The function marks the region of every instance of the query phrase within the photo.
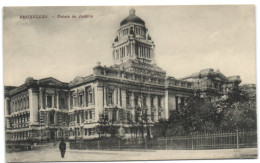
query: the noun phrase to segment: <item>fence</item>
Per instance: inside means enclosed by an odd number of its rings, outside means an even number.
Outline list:
[[[188,136],[180,136],[163,138],[151,139],[144,139],[140,138],[132,139],[110,139],[108,138],[104,140],[88,140],[81,143],[77,143],[71,142],[69,147],[72,149],[87,149],[110,150],[191,150],[214,149],[224,149],[247,148],[253,148],[257,147],[257,134],[256,130],[251,132],[216,133],[210,134],[199,134]]]

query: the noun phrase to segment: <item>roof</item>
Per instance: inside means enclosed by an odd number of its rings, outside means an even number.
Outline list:
[[[145,25],[145,23],[142,19],[135,15],[135,9],[130,9],[129,13],[130,13],[128,17],[127,17],[123,20],[121,21],[120,26],[123,26],[124,24],[131,23],[136,23],[140,24]]]

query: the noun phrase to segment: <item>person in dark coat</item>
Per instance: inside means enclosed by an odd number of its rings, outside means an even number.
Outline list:
[[[61,153],[61,157],[64,158],[65,153],[66,149],[66,144],[62,138],[60,145],[59,143],[59,148]]]

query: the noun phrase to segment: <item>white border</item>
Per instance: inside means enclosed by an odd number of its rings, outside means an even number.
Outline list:
[[[257,50],[259,46],[259,41],[258,43],[259,35],[259,28],[258,23],[259,13],[258,8],[260,5],[260,1],[254,0],[236,0],[232,1],[222,0],[211,0],[213,1],[205,0],[171,0],[173,1],[167,0],[143,0],[145,1],[137,0],[90,0],[32,0],[1,0],[0,4],[2,8],[2,11],[0,12],[1,22],[1,27],[2,31],[0,34],[1,39],[0,40],[0,45],[2,53],[2,57],[0,57],[0,73],[1,71],[0,80],[0,111],[1,115],[0,122],[0,141],[1,145],[0,150],[1,157],[0,158],[0,162],[5,162],[5,151],[4,146],[5,142],[4,135],[4,110],[3,101],[4,103],[3,94],[4,94],[3,90],[3,7],[6,6],[121,6],[152,5],[214,5],[219,4],[224,5],[239,4],[256,4],[256,36],[257,34],[256,41],[256,49],[257,71],[257,85],[260,85],[258,78],[260,74],[259,69],[259,58],[257,55]],[[234,162],[259,162],[259,159],[253,159],[251,160],[210,160],[184,161],[187,162],[201,162],[201,161],[206,163],[211,162]],[[259,115],[260,113],[258,108],[258,127],[259,125]],[[257,105],[259,101],[259,96],[257,96]],[[259,94],[259,90],[257,86],[257,94]],[[258,143],[260,142],[258,135]],[[259,132],[259,127],[258,130]],[[158,161],[161,162],[163,161]]]

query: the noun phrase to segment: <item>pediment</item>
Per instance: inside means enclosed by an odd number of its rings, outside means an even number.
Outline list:
[[[62,87],[66,87],[67,85],[67,83],[62,82],[54,78],[50,77],[51,78],[47,78],[39,80],[39,84],[41,85],[50,86],[57,86],[58,88],[58,86]]]
[[[215,80],[221,81],[225,82],[228,81],[228,78],[226,77],[221,73],[217,73],[213,78]]]
[[[79,83],[82,83],[84,80],[84,78],[79,76],[77,76],[74,80],[70,82],[70,85],[75,85]]]

